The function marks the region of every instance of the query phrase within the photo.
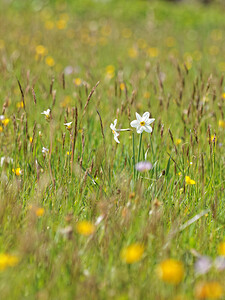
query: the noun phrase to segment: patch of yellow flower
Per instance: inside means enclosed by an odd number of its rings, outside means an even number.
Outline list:
[[[51,56],[47,56],[45,60],[45,62],[48,66],[53,67],[55,65],[55,61],[54,60]]]
[[[136,48],[134,47],[128,49],[128,53],[129,57],[134,58],[138,56],[138,52]]]
[[[43,216],[45,212],[44,208],[36,208],[35,211],[36,216],[39,217]]]
[[[147,52],[150,57],[154,58],[158,56],[159,54],[159,52],[158,48],[154,47],[149,47],[151,48],[148,48]]]
[[[143,96],[145,99],[149,99],[151,95],[150,92],[145,92]]]
[[[86,236],[88,236],[94,233],[96,228],[95,229],[95,225],[88,221],[84,221],[86,220],[82,221],[79,221],[76,225],[76,229],[79,234]]]
[[[223,93],[221,97],[224,99],[225,99],[225,93]]]
[[[7,267],[12,267],[18,264],[19,260],[17,256],[1,253],[0,256],[0,271],[4,271]]]
[[[82,84],[82,80],[79,78],[75,78],[74,80],[74,84],[77,86],[81,86]]]
[[[23,101],[19,101],[21,102],[17,102],[17,105],[16,103],[17,108],[23,108],[24,106]]]
[[[64,13],[60,15],[60,19],[56,22],[56,27],[60,30],[62,30],[66,28],[67,26],[68,21],[69,19],[69,15],[65,13]]]
[[[112,65],[108,65],[106,68],[106,77],[110,79],[112,79],[115,75],[115,67]]]
[[[10,120],[7,118],[1,121],[4,126],[6,127],[8,124]]]
[[[215,134],[211,136],[211,142],[216,143],[217,143],[217,136]]]
[[[122,260],[128,264],[131,264],[137,262],[142,258],[144,251],[144,246],[142,244],[138,243],[135,243],[123,249],[122,250],[120,255]]]
[[[218,251],[219,255],[224,256],[225,256],[225,242],[221,242],[218,247]]]
[[[0,132],[3,132],[3,128],[4,127],[0,126]]]
[[[65,96],[64,100],[60,103],[60,107],[68,107],[72,104],[72,100],[71,96],[67,95],[68,96]]]
[[[182,142],[182,139],[179,138],[175,140],[175,144],[178,145]]]
[[[165,282],[175,285],[179,284],[183,279],[184,275],[184,268],[183,263],[177,260],[173,259],[167,259],[163,261],[157,266],[157,267],[156,271],[159,278]]]
[[[195,290],[195,297],[198,299],[219,299],[222,297],[223,293],[223,288],[221,284],[219,282],[215,281],[210,281],[212,282],[201,282],[196,285]]]
[[[22,171],[19,167],[15,169],[13,167],[12,172],[16,174],[16,176],[18,176],[22,175]]]
[[[36,49],[36,54],[40,56],[45,56],[47,53],[48,52],[46,48],[42,45],[40,45],[36,46],[36,47],[35,51]]]
[[[125,87],[125,83],[120,83],[120,90],[123,90],[121,91],[125,90],[126,86]]]
[[[185,180],[186,184],[190,185],[194,185],[197,183],[195,181],[188,176],[185,176]]]
[[[219,127],[225,129],[225,121],[223,120],[219,120]]]

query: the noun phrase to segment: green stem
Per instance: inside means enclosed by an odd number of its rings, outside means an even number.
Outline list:
[[[140,160],[141,146],[142,140],[142,133],[140,134],[139,145],[138,158],[138,163]]]
[[[133,169],[134,181],[135,179],[135,146],[134,137],[134,133],[132,133],[133,143]]]

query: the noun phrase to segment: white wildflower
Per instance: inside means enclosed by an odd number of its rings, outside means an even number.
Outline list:
[[[44,111],[40,114],[44,114],[46,118],[46,119],[50,119],[51,111],[50,109],[47,109],[47,111]]]
[[[152,127],[149,125],[155,121],[155,119],[150,119],[149,116],[150,116],[149,112],[145,112],[142,117],[136,112],[136,118],[138,118],[130,123],[131,127],[137,128],[136,129],[138,134],[142,133],[144,131],[151,133],[152,131]]]
[[[67,122],[69,123],[64,123],[64,124],[68,130],[71,130],[72,128],[72,123],[74,122]]]
[[[111,129],[114,136],[114,140],[118,143],[120,143],[120,141],[118,139],[119,134],[117,128],[116,130],[117,118],[116,120],[115,118],[114,123],[111,123],[110,128]]]

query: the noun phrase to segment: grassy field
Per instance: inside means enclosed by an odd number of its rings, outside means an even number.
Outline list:
[[[87,1],[1,1],[0,6],[0,179],[0,299],[114,299],[118,300],[139,299],[167,299],[171,300],[206,299],[225,299],[225,195],[224,188],[225,150],[225,81],[225,24],[223,5],[202,6],[197,3],[173,4],[161,1]],[[149,131],[149,117],[156,119],[151,124],[152,132],[138,133],[131,123]],[[146,112],[150,113],[135,123],[137,113],[141,116]],[[116,120],[116,128],[110,126]],[[141,166],[136,163],[145,161]]]

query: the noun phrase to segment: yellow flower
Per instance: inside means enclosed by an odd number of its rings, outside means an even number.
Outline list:
[[[37,46],[36,47],[36,51],[37,55],[41,56],[45,56],[47,54],[47,50],[43,45],[39,45]]]
[[[129,57],[134,58],[138,56],[138,52],[136,48],[134,47],[133,47],[129,49],[128,52]]]
[[[0,253],[0,271],[4,271],[7,267],[12,267],[16,265],[19,261],[18,257],[16,256],[2,253],[1,255]]]
[[[225,93],[223,93],[222,96],[223,99],[225,99]]]
[[[1,121],[4,126],[7,126],[10,120],[7,118]]]
[[[120,83],[120,88],[122,91],[125,90],[126,87],[124,83]]]
[[[17,169],[12,169],[12,172],[16,174],[16,176],[18,176],[22,175],[22,170],[19,168],[15,168]]]
[[[83,220],[85,221],[79,221],[76,225],[76,229],[79,234],[86,236],[88,236],[94,233],[95,231],[95,225],[88,221],[87,221]]]
[[[179,138],[175,140],[175,144],[178,145],[182,142],[182,139]]]
[[[188,176],[185,176],[185,180],[186,184],[190,185],[194,185],[197,183]]]
[[[29,139],[30,144],[32,144],[33,138],[31,136]]]
[[[56,25],[58,29],[60,29],[61,30],[66,28],[67,26],[67,21],[64,19],[59,19],[61,20],[57,21]]]
[[[158,49],[154,47],[150,47],[150,49],[149,47],[147,51],[149,56],[152,57],[157,57],[159,54],[159,50]]]
[[[45,212],[44,208],[36,208],[35,213],[37,217],[39,217],[43,216]]]
[[[45,60],[45,61],[48,66],[53,67],[55,65],[55,61],[54,60],[51,56],[47,56]]]
[[[23,108],[24,106],[23,101],[21,101],[16,104],[17,108]]]
[[[67,151],[67,154],[68,156],[72,154],[71,150],[70,152],[68,151]]]
[[[122,260],[128,264],[131,264],[137,262],[142,258],[144,251],[144,247],[143,245],[138,243],[135,243],[123,249],[122,250],[120,255]]]
[[[171,284],[175,285],[179,284],[182,280],[184,276],[184,268],[183,263],[174,259],[169,259],[162,261],[158,266],[156,270],[159,278],[164,281]]]
[[[218,251],[219,255],[224,256],[225,256],[225,242],[221,242],[218,247]]]
[[[3,132],[3,128],[4,127],[0,126],[0,132]]]
[[[149,99],[151,95],[150,92],[145,92],[143,96],[145,99]]]
[[[79,78],[75,78],[74,80],[74,84],[77,86],[81,86],[82,84],[82,80]]]
[[[217,142],[217,138],[216,135],[212,135],[211,138],[211,142],[215,142],[216,143]]]
[[[72,101],[72,100],[71,96],[67,95],[67,97],[66,95],[64,99],[60,104],[60,106],[63,107],[67,107],[71,105]],[[76,84],[75,81],[74,83]]]
[[[219,120],[219,127],[225,129],[225,121],[223,120]]]
[[[195,295],[197,299],[218,299],[222,297],[223,293],[223,288],[222,286],[219,282],[213,281],[209,282],[201,282],[196,285],[195,290]]]
[[[112,65],[108,65],[106,68],[106,74],[107,78],[111,79],[112,78],[115,76],[115,67]]]

